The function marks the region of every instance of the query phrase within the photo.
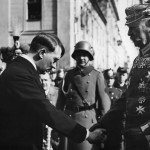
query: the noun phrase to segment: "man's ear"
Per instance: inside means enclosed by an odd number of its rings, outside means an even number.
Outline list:
[[[42,59],[44,55],[45,53],[46,55],[46,49],[44,47],[42,50],[41,48],[38,52],[38,55],[40,59]]]

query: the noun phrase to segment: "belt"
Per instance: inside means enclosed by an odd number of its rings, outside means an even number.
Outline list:
[[[93,104],[89,106],[88,105],[86,106],[66,106],[66,109],[70,111],[77,112],[88,110],[90,110],[94,108],[96,108],[96,103]]]

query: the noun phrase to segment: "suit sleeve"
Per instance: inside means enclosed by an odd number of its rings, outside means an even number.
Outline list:
[[[34,75],[30,74],[22,69],[22,71],[18,70],[18,72],[16,71],[13,75],[13,70],[12,73],[7,73],[11,75],[9,82],[8,80],[7,88],[9,87],[10,92],[14,94],[11,95],[15,95],[14,99],[15,99],[20,107],[22,107],[26,106],[29,112],[30,112],[35,115],[33,116],[40,119],[39,120],[44,123],[51,127],[62,134],[68,137],[77,142],[81,142],[85,139],[87,132],[85,128],[78,124],[76,122],[66,115],[61,111],[57,110],[46,98],[44,91],[40,83],[40,80]]]
[[[96,84],[97,88],[97,96],[99,104],[99,109],[100,107],[99,111],[100,110],[102,115],[106,113],[110,108],[111,104],[111,101],[107,93],[107,87],[102,73],[101,72],[98,74],[97,81],[97,86]]]

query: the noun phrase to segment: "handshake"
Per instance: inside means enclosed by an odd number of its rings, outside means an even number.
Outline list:
[[[89,130],[89,135],[87,139],[88,142],[92,144],[96,144],[103,143],[106,141],[107,136],[106,129],[101,128],[97,127],[100,125],[96,124],[92,126]]]

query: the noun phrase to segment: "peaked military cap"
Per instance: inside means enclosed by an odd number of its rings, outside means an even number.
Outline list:
[[[137,4],[127,8],[125,10],[126,16],[127,14],[126,21],[126,25],[130,25],[135,24],[139,21],[145,18],[150,17],[150,4],[148,3],[144,3],[146,4]]]
[[[118,73],[127,73],[127,69],[123,67],[118,67],[117,72]]]
[[[103,71],[104,77],[106,79],[114,79],[115,78],[114,71],[110,68],[111,69],[107,69]]]

